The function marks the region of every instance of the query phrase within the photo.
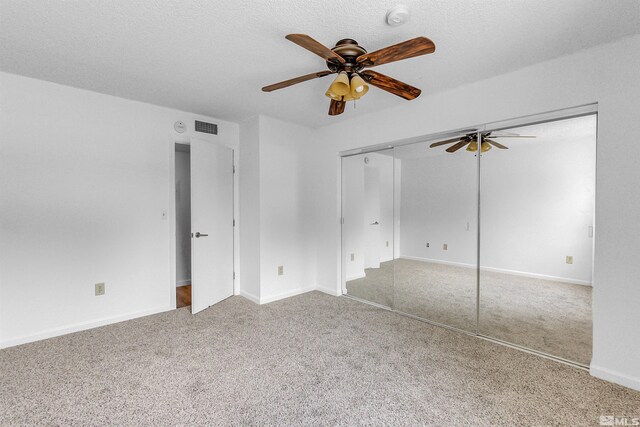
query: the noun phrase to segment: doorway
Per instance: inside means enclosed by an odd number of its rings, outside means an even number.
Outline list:
[[[176,274],[175,278],[176,288],[176,308],[179,308],[191,306],[191,187],[190,146],[186,144],[175,144],[175,191],[176,245]]]
[[[174,148],[175,188],[175,277],[174,275],[176,308],[190,306],[193,315],[233,295],[234,289],[234,181],[233,150],[215,142],[196,139],[191,139],[188,144],[176,143]]]

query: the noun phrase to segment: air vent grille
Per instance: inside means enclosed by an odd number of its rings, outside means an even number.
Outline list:
[[[218,126],[215,124],[196,120],[195,123],[195,129],[198,133],[199,132],[217,135],[218,133]]]

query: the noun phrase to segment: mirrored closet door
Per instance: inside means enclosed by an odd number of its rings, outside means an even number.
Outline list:
[[[493,130],[490,126],[445,138],[397,146],[391,149],[342,157],[342,260],[343,290],[346,295],[433,323],[510,344],[587,367],[591,360],[592,332],[591,302],[595,200],[596,114]]]
[[[465,143],[467,136],[462,135],[448,140],[407,145],[395,148],[396,168],[396,210],[398,242],[398,255],[394,262],[394,310],[429,320],[429,321],[475,333],[476,329],[477,247],[478,160],[474,146]],[[453,153],[446,149],[457,149]]]
[[[506,148],[493,147],[481,157],[481,225],[479,334],[588,366],[591,358],[592,333],[591,300],[595,191],[596,115],[590,115],[485,133],[487,140],[498,142]]]

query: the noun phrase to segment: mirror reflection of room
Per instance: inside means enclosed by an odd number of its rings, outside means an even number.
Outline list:
[[[429,143],[420,143],[395,148],[395,155],[398,160],[401,179],[396,196],[400,199],[396,215],[399,219],[399,257],[395,262],[394,306],[396,310],[448,326],[472,332],[476,330],[477,246],[477,204],[478,198],[476,153],[465,149],[452,153],[447,152],[440,146],[431,148]]]
[[[343,158],[343,269],[347,295],[385,306],[431,322],[481,335],[585,365],[591,359],[591,301],[594,230],[596,115],[588,115],[515,128],[462,134],[443,141],[417,143]]]
[[[481,157],[481,210],[480,333],[488,336],[586,365],[591,361],[592,329],[591,303],[595,202],[596,114],[494,132],[505,136],[498,140],[509,149],[493,149]]]
[[[393,149],[384,151],[346,157],[342,159],[343,187],[343,243],[344,265],[347,293],[352,296],[367,300],[388,307],[392,307],[393,291],[393,267],[394,247],[393,200],[394,166]]]

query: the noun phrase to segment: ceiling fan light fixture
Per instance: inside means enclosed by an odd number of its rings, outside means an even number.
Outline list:
[[[325,94],[325,96],[329,97],[331,99],[337,101],[341,101],[343,97],[332,92],[330,87]]]
[[[474,152],[477,151],[478,147],[477,141],[476,140],[472,140],[468,145],[466,149],[466,151]]]
[[[482,153],[489,151],[492,147],[488,142],[484,141],[481,144],[481,152],[484,152]]]
[[[359,74],[354,73],[351,78],[350,85],[351,89],[351,93],[350,93],[353,98],[358,99],[363,96],[368,92],[369,88],[363,78]]]
[[[334,95],[339,96],[343,96],[349,93],[350,91],[349,76],[345,71],[341,71],[329,87],[328,92]]]

